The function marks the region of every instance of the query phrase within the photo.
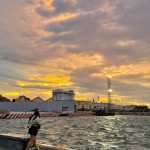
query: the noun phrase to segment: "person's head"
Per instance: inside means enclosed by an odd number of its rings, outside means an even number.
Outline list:
[[[35,108],[34,111],[34,115],[39,116],[40,118],[40,114],[38,108]]]

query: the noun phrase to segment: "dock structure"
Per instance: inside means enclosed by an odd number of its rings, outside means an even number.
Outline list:
[[[0,134],[0,150],[25,150],[26,148],[26,146],[29,140],[29,137],[19,134]],[[39,149],[40,150],[67,150],[67,149],[61,146],[53,146],[45,144],[40,144],[38,145]]]

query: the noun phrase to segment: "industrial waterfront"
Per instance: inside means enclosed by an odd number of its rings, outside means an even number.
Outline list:
[[[150,52],[149,48],[150,38],[149,32],[150,20],[150,0],[19,0],[0,0],[0,85],[0,150],[87,150],[150,150]]]
[[[112,103],[112,99],[111,76],[108,76],[107,81],[107,87],[108,101],[105,103],[101,103],[101,102],[98,95],[98,100],[97,102],[93,101],[76,101],[75,98],[75,92],[72,90],[68,90],[58,89],[52,90],[52,98],[47,99],[49,100],[44,100],[39,97],[37,97],[32,100],[24,95],[12,100],[10,100],[7,98],[2,96],[2,93],[0,96],[0,104],[1,102],[0,109],[0,114],[6,113],[6,114],[11,112],[9,111],[20,112],[29,112],[36,108],[36,107],[42,112],[51,112],[64,113],[62,112],[68,113],[72,113],[76,111],[82,110],[83,111],[87,110],[90,111],[96,110],[95,113],[100,115],[103,114],[107,115],[107,114],[111,115],[115,115],[115,112],[150,112],[150,110],[148,106],[128,105],[120,105],[114,104]]]
[[[61,117],[41,118],[42,123],[42,127],[39,132],[37,139],[41,141],[39,142],[54,145],[58,145],[63,146],[69,149],[80,150],[124,150],[126,149],[131,150],[135,149],[138,150],[150,150],[150,130],[149,125],[150,127],[150,121],[148,116],[141,117],[139,116],[119,116],[115,116],[103,117],[94,116],[70,117]],[[18,119],[12,120],[4,119],[0,121],[0,133],[11,133],[27,135],[27,129],[26,127],[28,119]]]
[[[94,101],[75,101],[75,92],[71,90],[65,91],[67,90],[57,89],[52,91],[52,98],[50,98],[46,101],[44,101],[39,97],[34,98],[36,99],[31,100],[25,96],[21,96],[11,101],[1,95],[0,96],[1,103],[0,108],[0,125],[1,123],[0,132],[3,134],[1,138],[1,143],[4,145],[5,138],[9,138],[9,136],[5,137],[5,133],[11,135],[11,139],[14,139],[13,135],[28,135],[27,126],[28,119],[32,114],[32,109],[38,108],[40,112],[42,126],[37,137],[39,146],[39,148],[41,144],[45,144],[48,146],[59,146],[66,149],[73,150],[113,150],[131,149],[148,150],[150,147],[150,143],[148,140],[150,137],[149,130],[150,120],[149,122],[150,109],[145,106],[124,106],[120,105],[112,104],[112,100],[111,77],[108,77],[108,87],[107,91],[108,95],[108,103],[99,103]],[[14,142],[10,141],[10,145]],[[140,117],[141,114],[144,117]]]
[[[19,96],[18,98],[11,101],[1,95],[0,96],[1,103],[0,108],[0,125],[1,123],[0,132],[3,134],[1,138],[2,148],[4,148],[4,144],[9,138],[7,134],[11,135],[9,143],[11,146],[13,142],[11,140],[14,139],[13,135],[28,135],[27,126],[28,119],[31,115],[34,108],[38,108],[40,111],[41,121],[42,127],[39,132],[38,136],[38,140],[39,148],[41,144],[46,144],[48,148],[49,145],[63,147],[60,149],[79,150],[113,150],[131,149],[148,150],[150,147],[150,143],[148,140],[150,137],[149,130],[150,120],[149,122],[150,109],[145,106],[123,106],[112,104],[112,99],[111,95],[112,91],[111,86],[111,77],[108,77],[108,87],[107,91],[108,95],[108,103],[99,103],[94,101],[75,101],[75,92],[71,90],[65,91],[67,90],[57,89],[52,91],[52,98],[44,102],[39,96],[32,100],[24,96]],[[143,117],[138,116],[143,114]],[[23,146],[24,144],[20,144]]]

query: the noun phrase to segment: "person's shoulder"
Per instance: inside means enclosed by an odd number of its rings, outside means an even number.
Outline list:
[[[37,115],[37,119],[40,119],[39,115],[38,117]]]

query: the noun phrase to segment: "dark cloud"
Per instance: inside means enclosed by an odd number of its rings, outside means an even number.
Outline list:
[[[57,43],[61,42],[66,44],[70,43],[81,47],[75,51],[90,53],[91,52],[99,52],[104,54],[104,56],[113,61],[117,64],[122,60],[124,63],[126,58],[130,58],[128,60],[129,62],[136,61],[144,57],[147,57],[147,53],[149,53],[149,48],[145,48],[145,44],[144,37],[148,41],[149,31],[149,14],[149,10],[146,5],[147,1],[142,2],[137,0],[136,5],[133,5],[133,7],[129,7],[130,3],[129,1],[122,1],[118,2],[115,8],[113,13],[109,16],[105,14],[100,11],[95,11],[95,9],[99,10],[103,4],[104,1],[88,1],[84,7],[84,1],[80,1],[73,7],[76,7],[76,11],[77,9],[84,10],[84,13],[81,11],[79,16],[75,17],[75,18],[60,22],[56,22],[48,24],[45,29],[50,32],[54,32],[54,35],[46,38],[48,40]],[[102,26],[102,24],[107,21],[110,23],[111,28],[111,22],[116,24],[125,28],[125,30],[118,30],[116,25],[116,30],[105,30]],[[114,44],[119,40],[134,40],[138,42],[134,45],[128,45],[123,47],[119,47]],[[141,12],[137,17],[136,12],[139,12],[139,8]],[[145,5],[147,13],[143,10]],[[69,34],[61,34],[66,32],[69,32]],[[114,3],[110,2],[110,7]],[[90,9],[83,9],[83,7],[88,8]],[[114,18],[116,19],[111,19],[111,17]],[[62,4],[62,9],[64,6]],[[93,7],[88,7],[91,5]]]
[[[107,0],[78,0],[75,4],[67,0],[54,0],[52,6],[54,9],[45,6],[42,0],[37,7],[34,0],[21,0],[12,1],[6,0],[4,1],[0,1],[0,51],[0,61],[1,63],[5,61],[4,67],[0,64],[0,80],[15,80],[13,81],[21,80],[31,82],[32,80],[27,79],[26,75],[28,68],[23,68],[26,70],[25,73],[17,66],[23,66],[28,64],[30,69],[38,66],[42,62],[49,60],[52,60],[54,65],[67,72],[68,71],[72,81],[74,84],[70,87],[78,87],[83,92],[92,92],[106,94],[107,84],[105,77],[98,76],[93,76],[93,74],[102,73],[104,69],[114,66],[119,67],[123,65],[126,66],[134,64],[137,68],[136,63],[142,64],[142,60],[145,60],[144,66],[149,64],[150,48],[149,43],[150,37],[149,33],[150,19],[150,0],[138,0],[134,1],[128,0],[117,0],[113,1]],[[148,76],[149,72],[140,73],[143,72],[139,70],[132,74],[121,75],[113,81],[113,88],[117,94],[128,96],[142,100],[148,101],[149,97],[149,87],[144,85],[147,81],[148,83],[150,79],[143,76]],[[81,67],[77,66],[74,70],[70,65],[70,61],[66,61],[68,55],[81,54],[85,54],[89,56],[96,54],[102,55],[106,62],[102,64],[93,65],[89,63],[87,66]],[[76,16],[65,20],[53,19],[67,13],[68,14],[76,14]],[[47,89],[47,87],[41,86],[27,86],[24,88],[37,89]],[[45,74],[44,68],[41,69],[38,73],[38,69],[34,73]],[[60,59],[61,66],[59,63],[58,59]],[[54,62],[55,59],[56,65]]]
[[[54,88],[55,87],[51,87],[43,86],[35,85],[31,86],[33,85],[29,86],[31,85],[27,86],[29,85],[23,87],[18,85],[13,85],[20,88],[34,90],[34,89],[43,90],[53,90]]]
[[[131,83],[126,83],[122,81],[117,81],[115,82],[114,80],[114,83],[113,87],[114,91],[113,94],[117,94],[127,96],[125,97],[130,97],[130,100],[135,99],[140,101],[141,100],[145,101],[144,100],[150,101],[149,100],[149,87],[141,86],[142,85],[135,83],[137,82]],[[143,94],[143,99],[142,97]]]
[[[86,11],[94,11],[99,7],[102,2],[102,0],[96,0],[90,1],[92,0],[87,0],[86,2],[83,0],[79,0],[75,3],[70,2],[72,1],[60,0],[54,0],[52,4],[52,5],[54,9],[50,9],[45,7],[38,7],[36,10],[37,13],[43,17],[47,18],[54,17],[60,14],[65,13],[78,13],[82,12],[84,13]]]
[[[148,40],[149,42],[149,36],[148,31],[149,33],[150,18],[150,14],[149,16],[150,10],[150,2],[149,0],[145,0],[141,1],[140,0],[136,0],[133,6],[134,7],[127,7],[127,3],[125,6],[123,2],[122,3],[120,2],[118,6],[117,8],[116,6],[116,14],[121,13],[122,15],[118,18],[117,22],[128,28],[127,33],[126,31],[125,36],[131,38],[142,41]]]
[[[106,94],[105,92],[107,91],[107,78],[101,77],[95,77],[91,75],[95,73],[96,73],[98,68],[94,67],[93,68],[91,67],[84,67],[86,68],[78,69],[76,70],[71,73],[71,78],[72,76],[71,80],[74,84],[75,82],[75,86],[80,87],[83,92],[94,92]]]

